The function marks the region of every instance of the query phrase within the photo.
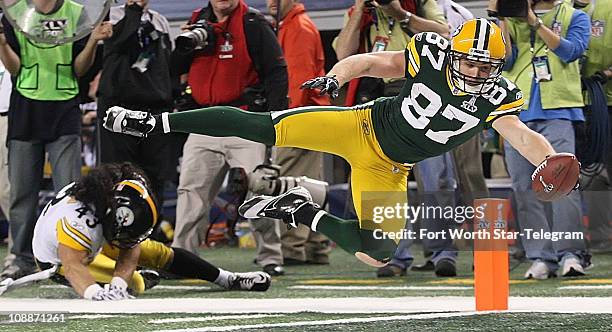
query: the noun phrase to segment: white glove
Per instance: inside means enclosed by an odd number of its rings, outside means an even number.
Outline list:
[[[112,284],[107,284],[104,289],[105,293],[104,292],[104,297],[111,300],[115,300],[134,299],[135,297],[129,294],[127,290],[128,289],[122,289],[116,286],[110,285]]]
[[[119,277],[114,277],[111,279],[111,283],[105,285],[104,288],[107,293],[114,297],[118,297],[120,299],[131,299],[136,298],[128,293],[128,289],[127,291],[128,286],[127,282],[123,279]]]
[[[15,281],[11,278],[6,278],[0,282],[0,295],[2,295],[14,282]]]
[[[111,301],[129,299],[135,298],[127,292],[127,289],[123,289],[118,286],[110,284],[106,284],[104,288],[103,288],[97,284],[93,284],[86,289],[84,293],[84,298],[89,299],[95,301]]]
[[[106,111],[103,124],[104,128],[113,132],[126,134],[142,138],[145,137],[154,130],[157,125],[161,126],[156,119],[156,118],[149,113],[140,111],[136,111],[117,106],[113,106]]]

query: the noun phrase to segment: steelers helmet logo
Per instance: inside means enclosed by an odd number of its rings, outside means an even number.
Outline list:
[[[112,205],[112,218],[107,222],[103,224],[103,230],[105,239],[110,243],[121,248],[131,248],[143,241],[150,235],[157,221],[157,209],[155,201],[146,184],[139,181],[130,179],[122,181],[115,186]]]
[[[116,211],[116,220],[117,224],[121,227],[126,227],[132,225],[135,219],[133,211],[129,208],[124,206],[120,206]]]

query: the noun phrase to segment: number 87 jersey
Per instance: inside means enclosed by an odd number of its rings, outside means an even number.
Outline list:
[[[500,76],[505,55],[504,41],[498,26],[483,19],[469,20],[458,28],[450,42],[438,34],[431,32],[417,33],[407,46],[405,52],[405,73],[406,81],[397,97],[377,100],[372,106],[372,119],[376,136],[383,151],[393,160],[404,163],[415,163],[421,160],[444,153],[461,144],[491,125],[494,120],[502,116],[518,114],[524,103],[521,91],[511,82]],[[460,66],[483,65],[489,73],[485,78],[468,76],[464,72],[474,72],[469,70],[461,70]]]

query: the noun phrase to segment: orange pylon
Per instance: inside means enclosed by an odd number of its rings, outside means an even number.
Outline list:
[[[474,228],[475,233],[474,242],[474,288],[477,311],[502,310],[508,310],[509,284],[509,267],[507,229],[507,222],[510,208],[508,199],[487,198],[474,200],[474,205],[477,210]]]

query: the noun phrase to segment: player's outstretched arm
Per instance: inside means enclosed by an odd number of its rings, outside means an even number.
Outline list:
[[[128,249],[120,249],[116,262],[115,268],[112,279],[110,284],[110,288],[118,288],[117,292],[118,291],[127,291],[128,285],[131,280],[133,275],[137,268],[138,262],[140,255],[140,246],[136,246]]]
[[[365,76],[381,78],[397,78],[404,77],[405,73],[405,60],[404,51],[387,51],[383,52],[353,55],[338,62],[326,76],[317,77],[304,82],[301,87],[303,89],[320,89],[320,95],[327,94],[334,98],[338,96],[340,88],[346,83],[352,79]]]
[[[94,278],[89,271],[87,265],[84,263],[87,259],[88,252],[74,249],[60,243],[58,246],[58,255],[61,261],[64,276],[70,283],[74,289],[80,296],[85,297],[85,293],[89,286],[97,285]]]
[[[90,272],[88,266],[86,265],[88,253],[87,251],[77,250],[60,243],[58,247],[58,255],[61,261],[62,269],[59,273],[63,273],[64,277],[68,280],[76,292],[81,296],[86,299],[98,301],[103,300],[123,300],[131,297],[126,290],[118,290],[108,285],[104,288],[97,284],[95,279]]]
[[[515,115],[507,115],[495,120],[492,125],[494,129],[498,131],[502,137],[508,141],[519,153],[534,165],[537,166],[549,156],[556,153],[551,145],[545,137],[538,133],[531,130]]]
[[[340,86],[355,78],[366,76],[382,78],[399,78],[404,77],[405,71],[405,62],[404,51],[387,51],[374,53],[359,54],[348,57],[337,63],[326,76],[335,76],[338,80]]]

